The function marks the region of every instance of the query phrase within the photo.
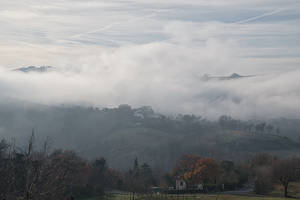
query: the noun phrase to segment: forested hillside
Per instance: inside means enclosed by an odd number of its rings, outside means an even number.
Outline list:
[[[7,103],[1,104],[0,115],[0,136],[10,140],[16,139],[22,147],[22,142],[26,141],[34,128],[37,139],[42,141],[49,140],[53,148],[59,148],[72,149],[87,158],[106,157],[111,166],[123,169],[128,168],[136,156],[143,162],[147,162],[155,168],[163,170],[170,168],[179,157],[185,154],[195,154],[213,157],[219,159],[246,159],[251,155],[264,152],[282,155],[292,155],[300,152],[299,134],[300,126],[300,120],[276,119],[266,121],[250,120],[246,121],[236,120],[228,116],[222,116],[216,121],[209,121],[199,116],[189,115],[177,115],[169,116],[156,113],[150,107],[132,108],[127,105],[122,105],[117,108],[98,108],[74,106],[50,106]]]

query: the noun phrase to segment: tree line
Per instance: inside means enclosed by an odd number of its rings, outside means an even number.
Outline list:
[[[18,199],[29,200],[48,200],[67,199],[65,200],[81,199],[98,196],[102,196],[107,191],[118,190],[132,192],[149,192],[150,186],[156,185],[155,179],[152,173],[152,169],[147,163],[139,164],[136,157],[133,167],[128,170],[122,172],[116,169],[110,168],[104,158],[100,158],[92,160],[86,160],[81,157],[72,151],[59,149],[50,151],[49,142],[45,142],[40,148],[36,148],[34,132],[32,134],[25,148],[19,148],[15,146],[14,142],[9,143],[4,139],[0,141],[0,199],[5,200],[14,200]]]
[[[72,151],[66,150],[60,150],[48,151],[48,142],[45,142],[42,148],[35,149],[35,138],[33,133],[25,148],[17,148],[13,143],[9,143],[3,139],[0,143],[0,198],[4,200],[12,199],[37,200],[71,199],[84,197],[95,196],[103,194],[104,188],[116,188],[120,182],[120,176],[118,171],[107,167],[105,159],[102,158],[91,161],[85,160]]]
[[[189,192],[194,191],[197,184],[202,184],[204,192],[214,191],[235,190],[243,187],[247,183],[252,185],[253,193],[264,195],[269,193],[273,190],[275,185],[281,185],[284,192],[282,196],[289,197],[288,189],[291,182],[296,181],[300,179],[300,158],[292,157],[288,157],[282,158],[267,154],[259,154],[245,162],[237,163],[227,160],[218,161],[212,158],[202,158],[197,155],[186,155],[181,157],[176,163],[176,164],[172,170],[166,177],[167,183],[166,185],[172,185],[178,179],[183,179],[187,184],[187,191]]]
[[[25,148],[16,147],[14,143],[3,140],[0,143],[0,198],[7,200],[11,199],[36,200],[42,199],[46,200],[63,199],[80,199],[103,195],[107,192],[112,191],[118,191],[144,194],[154,192],[153,188],[160,188],[160,192],[164,192],[168,193],[176,191],[176,181],[180,179],[185,181],[187,186],[184,192],[206,192],[235,190],[242,187],[247,183],[253,183],[253,189],[256,194],[266,194],[272,190],[275,184],[281,184],[284,192],[284,196],[288,197],[288,188],[291,182],[297,180],[300,176],[300,158],[282,158],[265,154],[259,154],[247,161],[238,163],[228,160],[217,160],[213,158],[205,157],[201,157],[198,155],[184,155],[178,160],[168,174],[153,169],[146,163],[140,164],[136,157],[131,168],[121,171],[116,169],[110,168],[104,158],[89,160],[84,159],[72,151],[66,150],[51,150],[47,141],[37,149],[33,132],[27,143]],[[197,187],[201,184],[201,188]]]
[[[61,148],[73,150],[80,153],[84,158],[93,159],[100,155],[105,157],[113,168],[121,168],[125,170],[132,166],[132,160],[135,156],[153,167],[167,172],[182,154],[198,154],[204,157],[213,157],[219,159],[231,159],[235,160],[246,159],[250,155],[262,151],[275,152],[299,151],[300,145],[298,138],[299,120],[289,120],[279,119],[275,122],[271,120],[266,121],[252,120],[240,120],[227,116],[223,116],[218,120],[208,120],[203,117],[194,115],[164,115],[156,112],[150,107],[133,108],[127,105],[122,105],[115,108],[104,108],[73,106],[52,106],[48,107],[32,105],[14,104],[9,105],[0,104],[0,135],[6,138],[14,137],[20,144],[25,142],[24,132],[30,132],[33,126],[38,132],[38,139],[42,141],[49,137],[54,140],[55,148]]]

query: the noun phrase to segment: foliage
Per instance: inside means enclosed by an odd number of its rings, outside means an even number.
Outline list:
[[[276,180],[284,187],[284,196],[286,197],[290,196],[288,194],[288,187],[290,183],[291,182],[296,180],[300,178],[298,173],[297,172],[300,168],[300,159],[292,158],[284,158],[286,159],[281,159],[276,161],[273,165],[273,175]]]
[[[271,176],[272,171],[271,167],[259,167],[261,168],[257,168],[255,174],[256,172],[256,176],[254,184],[254,192],[257,194],[261,194],[261,195],[270,193],[271,192],[273,188],[273,184],[272,175]]]
[[[72,151],[64,150],[57,150],[50,152],[47,151],[47,143],[45,143],[44,148],[40,150],[35,150],[35,146],[34,144],[35,138],[33,133],[28,142],[26,149],[18,149],[3,140],[1,143],[3,147],[1,150],[0,165],[0,173],[1,177],[0,182],[0,196],[4,199],[6,198],[30,200],[38,199],[49,200],[64,199],[68,197],[72,194],[78,197],[85,197],[103,194],[103,190],[110,187],[114,187],[117,185],[116,180],[119,180],[119,175],[116,171],[107,169],[104,159],[97,160],[92,163],[84,160]]]
[[[207,184],[208,183],[216,183],[216,182],[219,177],[220,173],[220,169],[218,164],[214,159],[210,158],[204,158],[197,161],[197,162],[191,165],[189,169],[184,175],[185,180],[190,183],[194,185],[194,184],[201,183]]]
[[[124,186],[126,186],[122,189],[124,189],[131,192],[135,192],[146,193],[150,191],[151,186],[155,185],[156,183],[151,167],[146,163],[145,163],[140,166],[137,158],[135,158],[133,168],[128,171],[125,175]]]
[[[172,171],[172,176],[175,177],[184,177],[185,173],[188,173],[186,172],[190,171],[191,167],[196,165],[201,159],[202,158],[198,155],[184,155],[176,162],[175,166]]]

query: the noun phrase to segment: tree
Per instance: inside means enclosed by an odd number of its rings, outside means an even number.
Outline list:
[[[252,158],[251,163],[253,169],[256,168],[260,167],[271,166],[278,158],[275,156],[264,153],[260,154],[258,154]]]
[[[219,119],[219,122],[220,126],[224,129],[234,130],[237,129],[237,121],[232,118],[233,117],[223,115],[223,117],[222,115]]]
[[[135,158],[134,162],[133,171],[132,169],[133,175],[133,176],[137,178],[139,175],[140,169],[138,161],[138,158]]]
[[[149,189],[150,186],[155,184],[155,180],[153,176],[151,167],[146,163],[145,163],[141,166],[140,170],[140,174],[142,181],[144,189],[144,191],[150,190]]]
[[[53,153],[48,152],[48,143],[46,142],[41,149],[35,148],[35,135],[33,130],[25,149],[17,148],[13,145],[9,144],[4,140],[0,141],[0,199],[13,199],[34,200],[41,199],[45,200],[68,199],[74,199],[75,196],[79,198],[87,198],[96,195],[98,196],[102,194],[94,192],[96,187],[103,189],[104,187],[112,189],[120,189],[123,181],[123,176],[121,172],[111,169],[109,169],[104,158],[98,159],[91,163],[84,160],[75,153],[71,151],[63,150],[56,150],[51,152]],[[150,167],[143,165],[143,174],[149,174]],[[95,178],[100,182],[93,182],[91,177]]]
[[[279,135],[281,131],[280,132],[280,128],[277,127],[276,130],[276,134]]]
[[[14,173],[13,156],[11,149],[11,145],[8,144],[6,140],[1,140],[0,145],[0,191],[0,197],[1,199],[5,199],[9,193],[10,192],[14,189],[14,179],[16,178]]]
[[[238,173],[237,173],[233,162],[231,161],[225,160],[220,162],[220,181],[223,185],[224,183],[224,189],[231,189],[231,190],[235,189],[236,185],[238,185],[239,181]]]
[[[284,190],[284,195],[285,197],[289,197],[288,192],[288,187],[291,181],[295,181],[298,177],[296,172],[300,169],[300,165],[299,159],[291,158],[287,158],[285,159],[277,160],[273,165],[273,174],[274,178],[278,180],[281,185],[283,186]]]
[[[226,160],[223,160],[222,162],[221,160],[220,167],[221,168],[223,172],[230,172],[234,170],[234,162]]]
[[[0,165],[0,173],[1,177],[0,182],[0,193],[1,198],[8,198],[29,200],[38,199],[48,200],[61,199],[65,199],[66,195],[71,194],[72,192],[73,185],[80,183],[78,182],[85,183],[79,178],[84,170],[80,167],[84,166],[84,162],[74,153],[70,151],[55,151],[51,154],[48,154],[48,144],[46,141],[42,150],[36,150],[34,147],[35,135],[33,130],[25,150],[19,149],[21,150],[15,149],[12,145],[8,151],[1,147]],[[1,146],[5,143],[1,142]]]
[[[86,168],[86,163],[75,153],[71,151],[64,150],[57,150],[50,154],[42,172],[43,172],[40,179],[37,190],[40,196],[36,199],[50,199],[48,200],[57,199],[63,199],[70,194],[73,194],[75,186],[87,184],[83,180],[83,174]]]
[[[258,134],[260,131],[261,134],[264,133],[266,125],[266,123],[262,122],[264,123],[257,124],[255,125],[255,129]]]
[[[201,157],[197,155],[184,155],[176,162],[175,166],[172,171],[172,176],[175,177],[183,177],[186,172],[190,171],[193,166],[201,160]]]
[[[272,125],[268,124],[266,127],[266,129],[270,135],[273,131],[274,129],[274,127]]]
[[[115,169],[109,168],[107,168],[105,176],[106,176],[105,181],[106,179],[106,187],[110,189],[116,189],[120,190],[123,189],[123,185],[124,179],[123,174],[119,171]]]
[[[135,193],[136,192],[140,192],[144,190],[142,180],[140,176],[140,168],[137,157],[135,159],[133,164],[133,168],[129,170],[127,174],[126,175],[126,185],[128,190]]]
[[[255,177],[254,188],[254,192],[257,194],[262,194],[260,195],[266,194],[272,190],[273,188],[272,171],[270,166],[263,166],[255,169]]]
[[[95,195],[99,195],[102,194],[106,184],[106,175],[105,177],[108,168],[106,162],[107,161],[103,158],[99,158],[101,159],[97,159],[92,163],[91,168],[91,174],[89,177],[89,183],[93,186],[95,194]]]
[[[220,174],[220,170],[219,166],[215,160],[211,158],[204,158],[194,163],[196,164],[191,165],[190,168],[184,175],[185,180],[190,184],[188,185],[194,185],[197,183],[201,183],[205,184],[210,183],[216,184],[217,180],[218,179]]]
[[[254,184],[254,192],[257,194],[265,194],[271,191],[273,187],[272,167],[272,165],[279,159],[275,156],[264,153],[262,154],[258,154],[251,159],[251,170],[255,181]]]
[[[38,199],[50,200],[59,199],[63,199],[73,192],[73,187],[81,182],[80,178],[83,171],[85,164],[81,158],[71,151],[57,150],[50,154],[47,153],[48,146],[46,141],[42,150],[37,152],[34,148],[35,135],[33,131],[28,143],[26,151],[18,154],[15,164],[17,171],[16,176],[19,180],[20,186],[16,189],[24,192],[23,199],[29,200]]]
[[[6,154],[9,147],[9,145],[6,140],[2,139],[0,142],[0,158],[3,158]]]

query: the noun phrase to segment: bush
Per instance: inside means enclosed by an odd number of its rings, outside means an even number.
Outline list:
[[[266,194],[272,191],[273,187],[272,180],[271,169],[267,168],[261,168],[257,170],[256,171],[256,179],[254,185],[254,192],[257,194]]]

